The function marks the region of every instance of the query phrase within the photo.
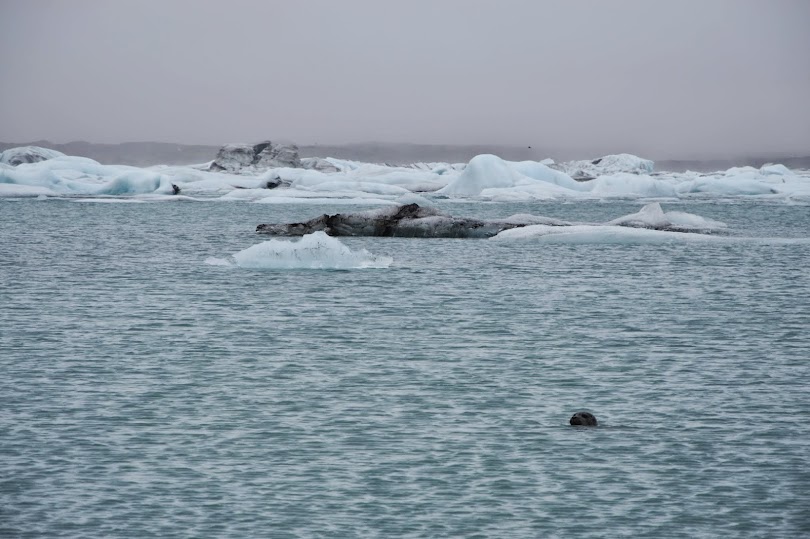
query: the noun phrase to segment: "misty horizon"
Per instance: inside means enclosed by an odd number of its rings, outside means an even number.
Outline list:
[[[67,3],[47,1],[3,4],[0,37],[0,77],[3,81],[1,142],[88,142],[114,144],[137,141],[216,146],[231,142],[288,141],[304,146],[372,144],[511,147],[537,150],[537,158],[567,156],[588,157],[625,152],[661,159],[711,159],[760,155],[789,156],[810,154],[810,34],[810,3],[786,0],[768,3],[741,1],[658,3],[636,2],[563,4],[546,2],[414,2],[382,5],[369,1],[270,4],[240,1],[226,7],[214,2],[105,2],[89,0]]]

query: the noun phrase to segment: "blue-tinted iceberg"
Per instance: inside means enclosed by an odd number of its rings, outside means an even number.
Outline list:
[[[7,168],[0,169],[0,185],[13,185],[18,192],[33,196],[44,194],[55,196],[66,195],[138,195],[150,193],[161,194],[171,194],[177,191],[168,177],[155,171],[135,167],[102,165],[90,159],[78,157],[58,156],[50,159],[32,163],[21,164],[11,169]],[[0,189],[0,194],[10,189]]]

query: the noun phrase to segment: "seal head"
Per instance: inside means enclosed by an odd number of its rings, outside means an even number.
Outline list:
[[[597,420],[594,415],[588,412],[576,412],[571,418],[569,422],[571,426],[597,426],[598,424]]]

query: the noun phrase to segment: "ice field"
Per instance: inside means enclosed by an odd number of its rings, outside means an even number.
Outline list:
[[[273,167],[250,166],[216,171],[209,163],[190,167],[160,166],[145,168],[103,165],[89,159],[62,155],[52,150],[29,147],[4,151],[0,156],[0,197],[57,197],[61,196],[128,197],[157,201],[177,191],[184,197],[267,203],[321,204],[327,201],[346,203],[394,204],[414,201],[414,197],[505,202],[542,200],[625,199],[663,199],[676,200],[702,198],[754,197],[806,204],[810,200],[810,173],[801,170],[793,171],[779,164],[769,164],[760,168],[738,167],[712,173],[655,171],[653,162],[628,154],[612,155],[593,160],[555,164],[552,160],[511,162],[492,155],[478,155],[465,164],[423,163],[406,166],[392,166],[331,159],[318,159],[313,168]],[[19,156],[44,160],[30,163]]]

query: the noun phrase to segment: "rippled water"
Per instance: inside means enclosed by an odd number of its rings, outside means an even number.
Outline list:
[[[810,533],[810,273],[810,214],[806,207],[739,203],[666,205],[729,223],[731,236],[710,241],[646,244],[551,244],[540,241],[436,240],[376,238],[341,239],[345,245],[395,259],[387,269],[266,271],[206,265],[205,258],[226,256],[264,240],[252,232],[257,223],[307,218],[336,208],[219,203],[97,204],[56,201],[0,201],[0,535],[59,537],[797,537]],[[450,204],[452,213],[495,218],[524,212],[599,223],[638,210],[639,203]],[[599,417],[599,428],[570,428],[569,415],[585,408]]]

